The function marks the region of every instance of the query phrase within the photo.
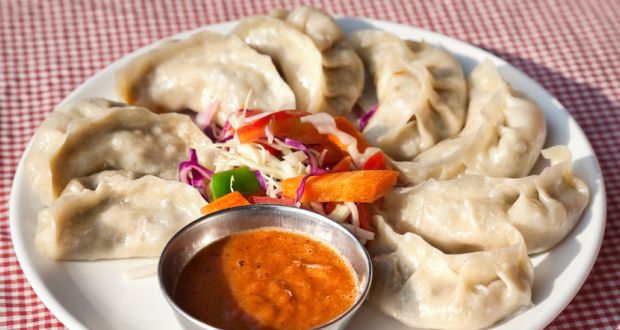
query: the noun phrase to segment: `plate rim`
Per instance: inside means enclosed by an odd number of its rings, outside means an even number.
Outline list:
[[[597,172],[593,174],[594,178],[600,177],[598,195],[600,199],[601,209],[601,219],[589,225],[598,224],[598,241],[595,247],[589,251],[590,258],[587,267],[583,268],[582,275],[578,285],[564,292],[563,303],[556,305],[548,320],[539,322],[533,325],[541,328],[553,321],[570,303],[580,290],[592,271],[598,257],[603,241],[607,218],[607,202],[605,185],[603,173],[595,151],[580,125],[576,121],[569,111],[546,89],[535,80],[510,63],[490,52],[460,39],[419,27],[371,18],[350,16],[335,16],[338,23],[342,28],[342,21],[369,23],[378,29],[391,31],[400,30],[407,30],[413,33],[428,36],[429,43],[436,45],[445,41],[473,51],[484,53],[495,65],[500,64],[508,67],[515,73],[532,85],[531,89],[542,91],[550,101],[557,103],[559,108],[567,114],[569,121],[573,122],[587,147],[593,156]],[[29,284],[38,297],[54,316],[64,325],[72,329],[87,329],[87,326],[77,319],[52,293],[45,284],[40,273],[36,271],[27,253],[24,241],[15,240],[16,232],[20,226],[16,211],[17,197],[15,191],[25,178],[24,169],[24,161],[26,154],[30,151],[32,142],[31,137],[18,163],[13,177],[8,204],[9,210],[9,228],[11,239],[18,262]],[[233,25],[238,23],[240,19],[204,25],[194,29],[179,32],[154,41],[121,56],[105,66],[83,81],[64,98],[55,108],[75,98],[103,73],[116,67],[170,39],[183,38],[197,32],[207,30],[230,30]],[[590,200],[582,216],[589,210],[593,208],[593,196]]]

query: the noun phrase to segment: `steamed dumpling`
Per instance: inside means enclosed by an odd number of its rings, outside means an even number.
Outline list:
[[[124,170],[140,175],[151,174],[165,179],[177,180],[178,163],[187,159],[189,148],[198,149],[201,161],[207,161],[203,152],[211,142],[191,120],[188,116],[177,114],[155,114],[144,108],[126,106],[100,99],[92,99],[71,103],[54,111],[38,130],[32,142],[32,148],[26,159],[26,170],[34,191],[45,205],[50,205],[60,194],[71,179],[90,175],[106,170]]]
[[[31,147],[25,158],[25,165],[26,175],[35,191],[38,196],[45,205],[49,205],[54,199],[51,192],[51,175],[48,164],[53,154],[63,142],[68,128],[71,122],[93,117],[105,112],[110,107],[122,106],[122,104],[98,98],[78,102],[74,102],[58,108],[47,117],[41,124],[36,131],[32,140]]]
[[[43,209],[38,215],[38,226],[35,241],[39,250],[53,260],[91,260],[113,258],[146,257],[157,257],[169,239],[186,224],[200,216],[200,207],[206,203],[195,188],[177,181],[168,181],[149,175],[134,180],[130,174],[124,173],[106,172],[94,178],[83,179],[92,184],[96,181],[96,189],[90,190],[78,179],[71,182],[61,196],[48,208]]]
[[[371,144],[382,148],[388,155],[397,160],[408,160],[442,140],[454,136],[461,130],[465,117],[467,94],[466,82],[461,66],[455,58],[444,50],[422,43],[411,41],[405,41],[390,33],[378,30],[363,30],[352,33],[349,40],[362,59],[373,78],[379,103],[377,111],[371,118],[363,133]]]
[[[130,62],[118,72],[117,81],[118,92],[128,103],[143,106],[158,112],[178,111],[188,109],[198,112],[215,110],[214,121],[222,126],[230,114],[244,107],[269,111],[295,108],[295,95],[282,79],[268,56],[261,55],[244,43],[237,36],[227,36],[205,31],[184,40],[169,41]]]
[[[233,32],[258,52],[270,56],[295,94],[297,108],[313,113],[326,112],[335,115],[347,113],[351,111],[355,102],[362,92],[364,79],[363,65],[360,59],[346,41],[341,39],[342,33],[335,21],[325,13],[311,7],[302,7],[290,13],[281,11],[276,14],[278,18],[263,16],[250,17],[242,20]]]
[[[342,31],[335,20],[331,16],[312,6],[301,6],[292,11],[283,10],[281,9],[273,11],[270,16],[284,20],[302,32],[309,37],[320,51],[326,50],[344,37]]]
[[[462,173],[486,175],[496,177],[523,177],[529,173],[537,159],[546,137],[546,122],[543,114],[536,104],[512,90],[508,84],[502,79],[494,65],[489,61],[484,61],[476,67],[469,77],[469,105],[467,118],[464,128],[456,137],[443,141],[415,157],[412,161],[396,162],[392,164],[401,172],[401,176],[407,183],[416,184],[430,178],[445,180],[454,178]]]
[[[445,181],[429,180],[411,188],[398,188],[386,195],[384,207],[387,220],[400,231],[411,231],[423,237],[430,243],[446,252],[459,253],[505,246],[502,236],[497,234],[505,223],[514,226],[523,236],[529,253],[536,253],[550,249],[558,243],[571,231],[578,221],[589,200],[589,191],[587,185],[572,173],[570,152],[566,147],[557,146],[543,151],[543,155],[551,161],[551,165],[543,170],[541,174],[516,179],[506,178],[498,178],[476,175],[465,175],[453,180]]]
[[[138,174],[123,170],[106,170],[89,176],[81,177],[72,179],[67,185],[62,192],[61,195],[73,194],[74,193],[79,193],[86,190],[96,190],[101,183],[105,181],[109,181],[109,178],[116,177],[115,181],[122,181],[122,179],[130,180],[134,180],[140,178]]]
[[[124,170],[143,175],[149,174],[170,180],[176,180],[179,163],[187,159],[189,148],[202,149],[210,144],[209,140],[191,120],[188,116],[173,113],[157,115],[143,108],[128,107],[111,109],[103,116],[82,122],[69,128],[66,138],[51,159],[49,167],[51,172],[52,192],[57,196],[71,179],[90,175],[105,170]]]
[[[492,250],[461,254],[446,254],[430,245],[419,236],[413,233],[398,234],[378,216],[374,218],[377,231],[376,239],[370,245],[374,275],[369,300],[371,304],[384,313],[411,327],[441,329],[478,329],[490,326],[499,320],[531,305],[531,292],[533,280],[533,268],[520,235],[513,235],[506,246]]]

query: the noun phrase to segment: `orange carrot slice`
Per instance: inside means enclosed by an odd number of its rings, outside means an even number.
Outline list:
[[[365,171],[357,171],[330,173],[325,174],[308,178],[305,185],[304,192],[301,199],[302,202],[356,202],[371,203],[382,197],[390,191],[394,186],[398,177],[398,172],[389,170],[367,170]],[[288,197],[292,198],[296,198],[296,191],[300,184],[303,176],[285,179],[282,184],[283,194]]]
[[[225,209],[234,207],[238,206],[251,205],[240,192],[235,191],[221,197],[206,205],[201,208],[201,213],[204,215],[208,214]]]
[[[355,127],[351,122],[344,117],[340,116],[334,118],[336,123],[336,127],[340,130],[354,137],[357,141],[357,147],[359,152],[363,152],[369,145],[364,137]],[[340,142],[338,138],[334,135],[328,133],[328,139],[343,150],[347,151],[347,146]]]

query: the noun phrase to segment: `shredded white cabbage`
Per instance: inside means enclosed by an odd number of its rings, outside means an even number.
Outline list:
[[[296,151],[282,157],[285,160],[292,163],[296,163],[301,162],[307,160],[307,156],[301,151]]]
[[[309,170],[309,166],[304,164],[307,158],[304,153],[291,148],[277,139],[274,139],[274,145],[283,155],[283,159],[281,160],[274,156],[260,144],[256,143],[250,143],[240,144],[237,138],[225,142],[212,144],[208,148],[213,150],[217,150],[213,163],[215,167],[214,171],[219,172],[242,166],[246,166],[253,170],[257,170],[261,172],[266,184],[266,192],[267,196],[275,198],[282,190],[281,185],[281,180],[306,174]]]
[[[235,181],[235,177],[233,176],[231,176],[230,179],[230,183],[229,190],[230,192],[234,192],[233,186]]]
[[[343,223],[348,218],[351,213],[351,212],[347,206],[339,203],[340,204],[337,204],[333,211],[327,215],[327,217],[339,223]]]
[[[196,116],[196,122],[199,127],[203,129],[212,124],[212,119],[219,109],[220,104],[218,100],[213,100],[209,98],[204,98],[204,96],[201,100],[201,110]]]
[[[265,132],[267,139],[268,144],[272,144],[274,139],[274,134],[271,125],[266,125],[265,128]]]
[[[323,164],[328,150],[326,149],[324,149],[321,153],[318,159],[319,166],[321,167],[325,166]]]
[[[326,215],[322,203],[318,202],[311,202],[310,205],[313,211],[322,215]]]
[[[235,112],[229,116],[227,120],[229,124],[232,128],[236,130],[237,129],[243,124],[243,119],[239,113]]]
[[[254,122],[259,119],[270,116],[276,112],[279,112],[277,111],[265,111],[258,114],[247,117],[244,116],[243,119],[243,123],[250,123]]]
[[[355,203],[351,202],[345,202],[344,205],[350,210],[351,214],[351,222],[354,226],[359,228],[360,227],[359,214],[358,209]]]
[[[363,229],[358,227],[356,227],[350,224],[344,223],[343,226],[353,233],[353,234],[362,244],[366,244],[366,242],[370,240],[374,240],[375,234],[375,233]]]
[[[280,181],[276,180],[270,176],[263,173],[263,178],[265,179],[266,185],[266,195],[274,198],[278,196],[282,191],[282,187],[281,186]]]
[[[157,261],[153,261],[153,262],[138,266],[127,269],[121,272],[122,276],[126,279],[130,280],[134,280],[154,276],[157,274],[157,265],[158,265]]]

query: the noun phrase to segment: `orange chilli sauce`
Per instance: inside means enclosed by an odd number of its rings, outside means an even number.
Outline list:
[[[262,229],[238,233],[215,242],[200,250],[183,268],[175,288],[174,299],[181,308],[196,319],[215,327],[227,329],[310,329],[332,320],[352,306],[357,295],[357,281],[349,264],[335,251],[323,243],[304,235],[277,229]]]

